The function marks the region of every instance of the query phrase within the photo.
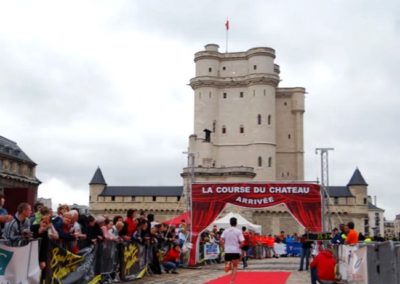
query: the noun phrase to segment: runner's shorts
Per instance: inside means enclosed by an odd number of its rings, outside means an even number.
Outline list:
[[[238,259],[239,261],[241,254],[237,253],[225,253],[225,261],[229,261]]]

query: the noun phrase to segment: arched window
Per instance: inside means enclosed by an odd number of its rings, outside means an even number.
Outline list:
[[[258,158],[258,167],[262,167],[262,158],[260,155]]]
[[[271,115],[268,115],[268,120],[267,118],[268,122],[268,125],[271,125]]]
[[[268,167],[272,167],[272,157],[269,157],[268,160]]]
[[[258,114],[257,117],[257,124],[260,125],[261,125],[262,119],[261,114]]]
[[[226,127],[224,126],[222,126],[222,134],[225,134],[226,132]]]
[[[244,133],[244,127],[242,124],[240,127],[240,133]]]

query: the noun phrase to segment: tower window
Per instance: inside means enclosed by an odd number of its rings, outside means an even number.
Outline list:
[[[214,119],[213,124],[213,133],[215,133],[216,129],[216,122]]]
[[[244,95],[243,92],[240,92],[240,98],[243,98]]]
[[[240,133],[244,133],[244,126],[240,126]]]
[[[135,200],[135,196],[131,196],[131,201],[134,202]]]
[[[115,201],[115,196],[111,196],[111,201]]]
[[[262,158],[260,155],[258,158],[258,167],[262,167]]]
[[[212,68],[210,66],[208,69],[209,72],[212,72]]]
[[[212,97],[212,93],[210,91],[209,93],[209,98],[211,98]]]
[[[266,96],[266,89],[264,89],[263,92],[264,96]]]
[[[152,196],[152,201],[156,201],[156,196]]]
[[[291,139],[291,134],[288,134],[288,139]]]
[[[222,70],[226,70],[226,67],[224,66],[223,65]]]
[[[287,102],[284,102],[284,106],[287,106]]]
[[[334,197],[334,205],[338,205],[339,204],[339,200],[338,197]]]
[[[226,99],[227,97],[227,93],[225,91],[223,94],[223,98]]]
[[[261,125],[262,119],[261,114],[258,114],[257,117],[257,124],[260,125]]]
[[[268,167],[272,167],[272,157],[269,157],[268,160]]]
[[[257,65],[253,65],[253,70],[257,70]]]
[[[226,127],[224,126],[222,126],[222,134],[225,134],[226,132]]]
[[[268,115],[268,125],[271,125],[271,115]]]
[[[181,196],[177,196],[177,201],[179,202],[181,200]]]

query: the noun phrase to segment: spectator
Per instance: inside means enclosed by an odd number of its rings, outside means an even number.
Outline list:
[[[311,253],[311,250],[313,242],[307,240],[308,238],[308,230],[306,229],[304,234],[302,235],[301,240],[302,245],[301,256],[299,271],[303,271],[304,258],[305,259],[306,259],[305,269],[308,270],[309,268],[309,261]]]
[[[267,257],[273,258],[271,257],[278,258],[279,258],[275,251],[274,247],[275,245],[275,238],[271,235],[273,234],[269,234],[267,238],[266,236],[266,246],[267,250],[266,253]]]
[[[314,284],[318,282],[324,284],[331,284],[335,283],[335,270],[336,262],[335,258],[332,253],[329,249],[322,249],[319,253],[311,263],[310,265],[311,271],[311,283]]]
[[[173,247],[168,251],[163,260],[163,265],[166,273],[169,273],[171,270],[171,273],[176,274],[178,274],[178,272],[176,271],[179,265],[179,261],[181,249],[178,243],[175,243]]]
[[[135,231],[136,231],[138,223],[136,219],[135,221],[135,216],[136,210],[130,209],[127,211],[127,215],[125,219],[125,223],[127,227],[126,229],[126,233],[125,240],[129,240],[130,239]],[[129,239],[128,238],[129,236]]]
[[[138,243],[139,244],[146,245],[150,238],[150,236],[147,229],[148,229],[148,224],[146,220],[143,219],[139,220],[139,221],[137,230],[133,233],[132,240]]]
[[[350,245],[356,245],[358,242],[358,235],[357,231],[354,230],[354,224],[353,222],[349,222],[345,228],[345,232],[347,236],[345,240],[345,244]]]
[[[340,233],[339,233],[341,237],[341,244],[344,244],[346,236],[345,225],[346,224],[340,224],[339,227]]]
[[[63,226],[63,217],[65,213],[69,212],[69,208],[68,205],[64,204],[60,204],[57,209],[57,215],[52,221],[52,222],[54,226],[57,230]]]
[[[48,257],[49,245],[49,240],[57,240],[59,237],[57,232],[52,224],[51,219],[51,212],[46,206],[42,206],[40,210],[40,214],[41,218],[38,223],[31,226],[31,230],[34,238],[41,238],[39,250],[39,265],[42,271],[41,276],[41,283],[44,283],[46,276],[47,269],[46,262]]]
[[[242,228],[242,231],[244,239],[242,247],[242,256],[243,268],[244,268],[248,267],[247,260],[247,253],[249,249],[250,243],[250,237],[249,232],[248,232],[246,227],[244,225]]]
[[[31,206],[27,203],[20,203],[17,208],[17,212],[11,221],[6,223],[4,231],[4,238],[10,241],[12,245],[19,245],[20,241],[29,240],[32,236],[30,229],[30,223],[29,218],[32,212]]]
[[[332,231],[332,238],[330,242],[332,243],[330,244],[337,245],[341,244],[342,238],[339,233],[339,232],[338,228],[334,228]]]
[[[11,221],[13,218],[13,216],[8,214],[8,213],[7,209],[4,208],[5,200],[5,198],[3,194],[0,194],[0,227],[1,225],[0,232],[0,237],[2,236],[2,232],[4,228],[4,224]]]
[[[90,215],[89,217],[88,215],[88,222],[87,233],[86,246],[91,246],[89,245],[95,244],[99,241],[102,241],[104,238],[102,231],[99,225],[94,217]]]
[[[110,240],[115,241],[113,240],[118,240],[118,236],[116,236],[113,234],[111,232],[113,225],[113,223],[109,220],[111,219],[106,218],[105,219],[102,226],[101,227],[102,233],[103,231],[103,235],[105,239],[106,240]]]
[[[44,206],[44,204],[40,202],[36,202],[33,207],[34,211],[34,212],[30,218],[30,223],[33,224],[39,224],[42,218],[40,209]]]

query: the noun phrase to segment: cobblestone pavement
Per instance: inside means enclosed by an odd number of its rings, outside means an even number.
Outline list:
[[[160,283],[171,284],[175,283],[188,284],[201,284],[219,277],[225,275],[223,264],[214,264],[198,267],[200,268],[180,268],[178,274],[147,275],[143,278],[128,283],[135,284],[147,283],[150,284]],[[309,271],[304,271],[300,272],[297,270],[299,266],[299,258],[281,258],[277,259],[248,260],[249,265],[244,271],[285,271],[292,272],[286,284],[309,284],[310,280]],[[243,271],[243,270],[241,265],[239,271]]]

